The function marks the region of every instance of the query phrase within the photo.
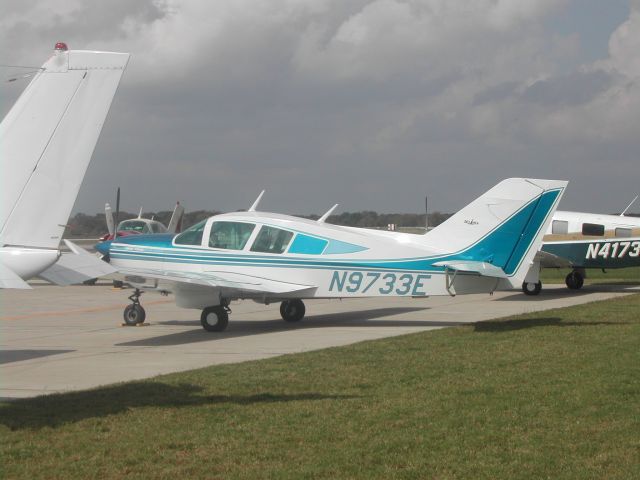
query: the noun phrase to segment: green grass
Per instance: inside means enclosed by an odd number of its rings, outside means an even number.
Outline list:
[[[628,267],[630,268],[610,269],[605,272],[599,269],[587,269],[587,277],[584,284],[610,284],[633,285],[640,284],[640,267]],[[564,283],[566,275],[572,271],[569,269],[543,268],[541,272],[540,278],[543,283]]]
[[[547,478],[640,478],[640,294],[615,300],[383,340],[241,364],[214,367],[88,391],[0,404],[1,477],[5,478],[355,478],[516,479]]]

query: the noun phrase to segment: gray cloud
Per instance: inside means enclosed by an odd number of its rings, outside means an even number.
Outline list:
[[[638,182],[631,167],[637,161],[639,141],[634,131],[640,115],[636,44],[640,36],[635,5],[625,22],[611,36],[609,58],[591,65],[575,65],[577,37],[546,30],[546,20],[560,13],[566,16],[580,6],[573,2],[508,0],[504,1],[360,0],[356,2],[304,0],[93,2],[92,1],[9,2],[9,14],[0,19],[0,41],[10,47],[1,63],[41,64],[55,41],[66,40],[71,47],[132,51],[132,56],[75,207],[77,211],[96,212],[112,197],[116,186],[122,186],[124,208],[167,209],[179,198],[188,208],[238,209],[249,205],[262,187],[268,189],[263,208],[296,213],[320,212],[336,201],[346,210],[420,211],[426,192],[434,208],[452,212],[506,176],[558,177],[572,180],[565,208],[605,211],[618,208]],[[608,192],[593,191],[596,184],[613,185],[623,200]],[[14,82],[2,101],[5,105],[18,93]]]

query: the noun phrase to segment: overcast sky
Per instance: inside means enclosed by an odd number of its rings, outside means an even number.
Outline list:
[[[621,211],[640,190],[640,0],[209,0],[173,1],[3,0],[0,20],[0,63],[41,66],[57,41],[66,41],[70,48],[124,51],[133,53],[79,194],[74,211],[95,213],[114,200],[116,186],[122,186],[122,209],[169,210],[178,199],[189,209],[235,210],[249,207],[262,188],[267,190],[261,209],[289,213],[320,213],[339,202],[339,211],[421,212],[426,194],[432,209],[452,213],[503,178],[513,176],[568,179],[571,183],[560,208],[599,212]],[[2,84],[2,115],[26,85],[26,80]],[[0,69],[6,79],[16,73],[15,69]]]

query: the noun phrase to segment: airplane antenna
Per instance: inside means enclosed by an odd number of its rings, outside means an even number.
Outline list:
[[[114,240],[117,236],[118,232],[119,219],[120,201],[120,187],[117,187],[116,206],[116,210],[114,222]]]
[[[620,215],[621,216],[625,216],[625,215],[628,210],[635,202],[639,197],[637,194],[634,199],[631,202],[623,211]]]
[[[428,233],[429,227],[429,221],[428,217],[429,213],[428,206],[428,196],[425,196],[425,209],[426,213],[425,218],[425,231],[427,231]]]
[[[265,192],[265,190],[262,190],[262,191],[252,205],[248,210],[249,212],[253,212],[257,210],[256,209]]]
[[[339,205],[340,204],[335,204],[323,215],[316,221],[319,223],[324,223],[326,220],[331,214]]]

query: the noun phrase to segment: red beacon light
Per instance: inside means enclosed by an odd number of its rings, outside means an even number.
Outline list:
[[[68,49],[67,44],[63,42],[57,42],[55,45],[54,49],[57,51],[67,51]]]

